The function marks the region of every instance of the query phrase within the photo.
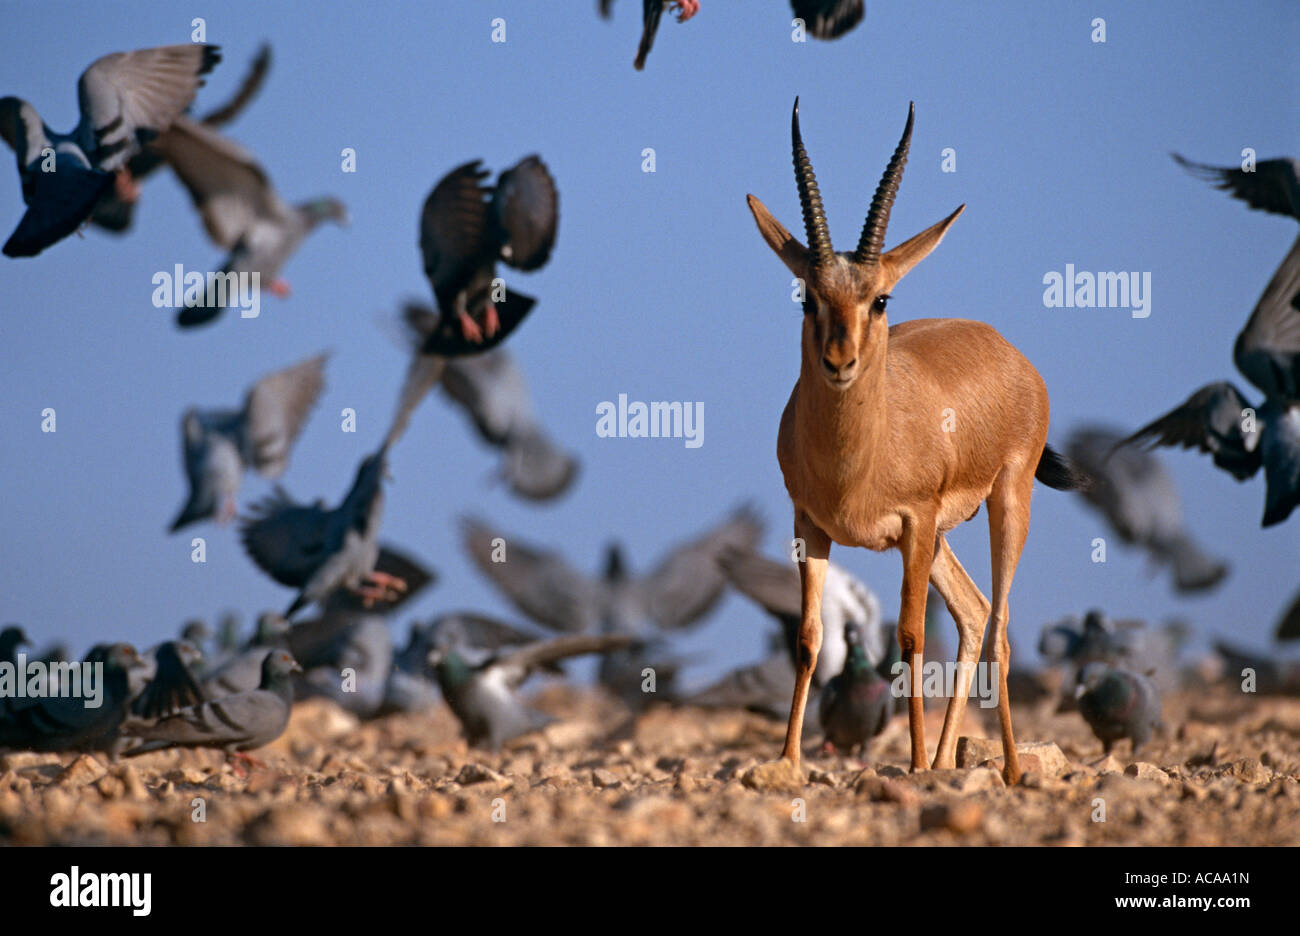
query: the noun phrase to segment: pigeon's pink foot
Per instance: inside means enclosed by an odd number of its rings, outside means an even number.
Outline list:
[[[352,588],[351,591],[362,599],[363,604],[366,608],[370,608],[377,601],[381,601],[388,600],[390,594],[388,589],[382,586],[362,583]]]
[[[468,340],[475,343],[482,343],[483,339],[483,334],[478,325],[468,313],[462,312],[458,315],[464,337]]]
[[[827,739],[822,745],[819,751],[819,756],[833,756],[836,752],[835,746]]]
[[[677,18],[678,22],[684,22],[690,19],[699,11],[700,5],[699,0],[674,0],[673,7],[678,10],[678,14]]]
[[[407,591],[407,583],[399,577],[377,571],[372,571],[368,577],[371,582],[386,589],[404,593]]]
[[[139,199],[141,192],[140,188],[134,177],[128,169],[122,168],[115,173],[114,188],[116,196],[122,201],[129,203],[135,203]]]
[[[269,289],[271,293],[279,298],[284,299],[289,297],[291,293],[289,284],[284,279],[276,278],[269,285]]]
[[[493,337],[500,329],[500,319],[494,304],[489,303],[485,306],[484,315],[484,330],[488,338]]]
[[[230,523],[235,517],[237,513],[237,506],[234,497],[227,496],[223,498],[221,510],[218,519],[219,523],[224,524]]]
[[[248,774],[248,768],[267,768],[266,763],[255,757],[244,752],[236,752],[230,755],[229,759],[236,774],[245,778]]]

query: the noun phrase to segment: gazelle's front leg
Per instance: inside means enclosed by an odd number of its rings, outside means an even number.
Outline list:
[[[797,513],[795,523],[795,535],[805,546],[805,560],[799,564],[802,591],[801,600],[801,621],[797,644],[796,680],[785,744],[782,757],[798,766],[801,759],[801,736],[810,682],[815,669],[822,642],[821,601],[830,547],[830,538],[804,514]]]
[[[903,558],[903,578],[898,636],[902,660],[910,669],[909,721],[912,771],[924,770],[927,766],[924,723],[923,672],[923,655],[925,635],[925,607],[931,569],[936,547],[936,519],[932,515],[905,517],[900,548]]]

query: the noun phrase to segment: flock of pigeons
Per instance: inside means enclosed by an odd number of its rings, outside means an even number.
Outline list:
[[[142,654],[125,643],[97,644],[83,659],[104,667],[104,701],[97,709],[65,696],[0,697],[0,749],[104,751],[131,756],[170,747],[213,747],[241,760],[285,731],[294,698],[324,695],[363,718],[430,709],[442,698],[456,716],[470,745],[497,747],[547,723],[518,693],[523,681],[581,654],[599,655],[599,682],[634,713],[650,702],[745,708],[784,719],[793,690],[801,586],[793,564],[757,553],[763,523],[744,505],[717,526],[670,551],[650,572],[636,576],[616,543],[596,576],[577,571],[556,551],[515,539],[476,517],[463,520],[463,546],[477,568],[535,628],[525,629],[478,614],[456,613],[413,625],[404,648],[392,644],[389,619],[437,578],[416,559],[379,539],[387,461],[417,405],[437,385],[501,454],[500,474],[514,495],[536,501],[560,497],[576,482],[580,464],[538,425],[523,376],[502,346],[537,302],[503,283],[498,265],[529,273],[548,263],[558,228],[558,191],[545,162],[533,154],[493,177],[477,159],[453,169],[434,186],[420,213],[420,252],[435,304],[408,304],[400,313],[411,357],[391,425],[337,504],[299,503],[282,488],[245,511],[239,533],[250,560],[295,595],[283,613],[265,612],[246,640],[231,619],[213,633],[199,620]],[[93,63],[78,81],[81,121],[68,135],[53,132],[26,101],[0,97],[0,134],[15,152],[27,210],[3,250],[10,257],[33,257],[90,222],[115,233],[129,230],[142,179],[167,166],[185,186],[212,242],[227,253],[221,272],[256,273],[280,296],[289,293],[279,274],[307,235],[323,220],[347,221],[344,205],[325,196],[292,206],[281,200],[254,156],[219,132],[256,96],[270,68],[270,50],[262,48],[232,101],[196,120],[187,114],[205,75],[221,60],[216,46],[189,44],[110,54]],[[1227,562],[1207,555],[1186,530],[1176,489],[1148,446],[1196,446],[1241,481],[1263,469],[1267,485],[1263,526],[1281,523],[1300,502],[1300,243],[1297,239],[1234,345],[1236,366],[1265,396],[1256,408],[1228,381],[1207,385],[1176,409],[1130,435],[1107,426],[1084,426],[1069,439],[1069,455],[1095,482],[1083,495],[1121,537],[1167,567],[1181,592],[1212,588],[1228,574]],[[245,470],[278,480],[324,386],[327,355],[321,354],[257,379],[238,408],[188,409],[180,421],[188,497],[170,528],[235,519]],[[1176,673],[1180,633],[1120,623],[1092,611],[1082,620],[1047,626],[1039,646],[1044,658],[1071,671],[1069,698],[1106,747],[1125,737],[1138,749],[1160,725],[1160,677]],[[890,688],[898,649],[875,594],[846,570],[830,565],[822,603],[823,645],[813,682],[825,745],[852,755],[882,731],[899,704]],[[758,604],[777,621],[769,657],[695,693],[681,690],[671,638],[701,624],[731,587]],[[1250,172],[1197,165],[1178,160],[1257,208],[1300,218],[1300,162],[1269,159]],[[792,2],[817,38],[836,38],[861,21],[862,2]],[[1246,659],[1278,691],[1300,690],[1300,673],[1221,644],[1217,651],[1231,668]],[[665,4],[644,0],[645,29],[635,66],[642,68]],[[0,631],[0,663],[15,664],[28,635],[13,625]],[[183,329],[214,321],[224,309],[208,300],[178,312]],[[1300,638],[1300,595],[1279,624],[1279,638]],[[55,647],[32,657],[48,662],[67,660]],[[682,20],[697,12],[697,0],[679,0]]]

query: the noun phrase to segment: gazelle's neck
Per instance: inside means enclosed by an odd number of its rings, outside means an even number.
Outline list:
[[[814,342],[804,341],[796,409],[796,424],[800,441],[825,468],[858,476],[870,466],[872,455],[885,440],[888,416],[886,384],[886,340],[876,342],[863,366],[860,376],[845,390],[836,390],[825,380]]]

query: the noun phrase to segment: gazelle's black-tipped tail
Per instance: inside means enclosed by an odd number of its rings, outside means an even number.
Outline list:
[[[1035,475],[1036,479],[1049,487],[1059,490],[1085,490],[1092,486],[1091,478],[1073,465],[1049,446],[1045,445]]]

